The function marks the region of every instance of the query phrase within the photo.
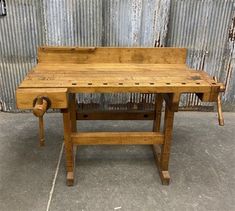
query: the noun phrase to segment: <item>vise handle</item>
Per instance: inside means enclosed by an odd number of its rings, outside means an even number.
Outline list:
[[[50,108],[51,104],[51,103],[50,99],[44,96],[39,96],[35,98],[33,102],[33,114],[37,117],[39,118],[39,140],[40,146],[44,146],[45,144],[45,140],[44,125],[43,116],[48,109]]]

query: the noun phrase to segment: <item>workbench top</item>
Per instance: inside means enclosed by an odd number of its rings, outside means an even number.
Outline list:
[[[171,93],[178,92],[184,93],[191,92],[196,92],[200,93],[211,92],[211,90],[219,90],[221,85],[212,79],[204,72],[190,69],[186,64],[127,64],[113,63],[73,64],[47,64],[39,64],[31,71],[29,73],[19,87],[22,88],[68,88],[70,92],[144,92],[142,93],[157,92]]]

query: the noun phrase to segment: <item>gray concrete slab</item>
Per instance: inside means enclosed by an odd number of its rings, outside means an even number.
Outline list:
[[[51,203],[50,210],[116,210],[154,210],[235,210],[235,153],[235,113],[225,113],[225,127],[218,127],[215,113],[205,113],[181,112],[176,114],[172,151],[170,165],[170,172],[172,179],[171,186],[162,186],[159,177],[154,161],[150,146],[88,146],[78,147],[75,177],[76,181],[74,187],[67,187],[65,183],[65,172],[64,159],[62,159]],[[43,150],[37,147],[37,124],[32,114],[10,114],[0,113],[0,206],[0,210],[45,210],[60,150],[62,137],[62,127],[60,114],[48,114],[46,124],[47,146]],[[106,122],[96,121],[78,122],[79,129],[83,131],[127,131],[150,130],[152,125],[150,121],[135,121],[131,125],[129,121]]]
[[[31,114],[16,114],[0,113],[0,210],[3,211],[20,210],[24,211],[41,210],[45,210],[47,205],[48,197],[52,182],[62,142],[62,122],[58,115],[47,115],[46,120],[46,146],[42,148],[39,147],[37,134],[38,132],[38,123],[36,118]]]

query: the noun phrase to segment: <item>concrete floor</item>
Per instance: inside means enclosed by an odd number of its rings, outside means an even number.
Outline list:
[[[65,183],[65,167],[64,158],[62,158],[49,210],[85,210],[103,210],[149,210],[221,210],[225,211],[235,210],[235,113],[225,113],[225,127],[218,127],[216,113],[208,113],[178,112],[176,116],[172,151],[170,165],[170,172],[172,179],[171,186],[162,186],[157,171],[150,146],[98,146],[82,147],[78,149],[75,175],[76,181],[74,187],[67,187]],[[54,176],[62,144],[62,121],[61,114],[46,114],[46,145],[43,149],[38,147],[37,136],[38,127],[36,118],[31,114],[16,114],[0,113],[0,210],[6,211],[17,210],[27,211],[46,210]],[[151,121],[138,121],[130,123],[130,121],[102,121],[77,122],[79,129],[85,131],[96,131],[100,130],[111,131],[133,131],[141,130],[146,131],[150,130],[152,125]]]

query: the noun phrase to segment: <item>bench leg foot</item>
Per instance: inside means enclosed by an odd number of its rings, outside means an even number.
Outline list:
[[[39,145],[40,147],[45,146],[45,139],[40,139]]]
[[[160,177],[161,175],[161,180],[163,185],[169,185],[170,183],[170,176],[168,171],[161,171],[160,175],[161,173]]]
[[[170,183],[170,175],[168,170],[166,171],[165,169],[165,171],[161,169],[160,164],[160,158],[161,154],[160,153],[160,149],[159,145],[153,145],[153,151],[155,159],[155,162],[158,169],[161,181],[163,185],[169,185]]]
[[[67,181],[67,186],[73,186],[74,184],[74,173],[72,172],[67,172],[67,179],[66,177]]]

